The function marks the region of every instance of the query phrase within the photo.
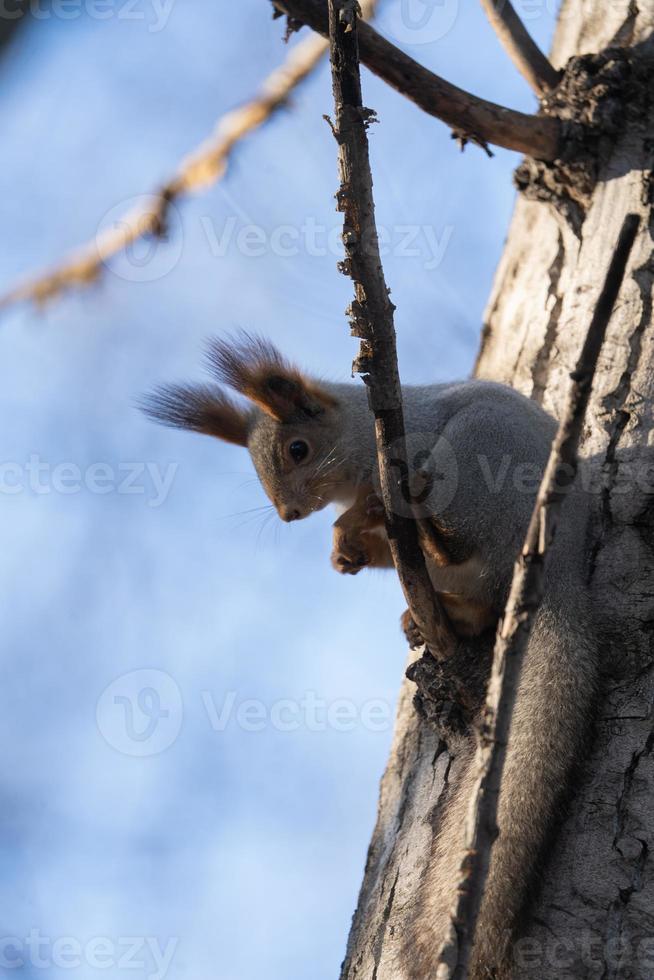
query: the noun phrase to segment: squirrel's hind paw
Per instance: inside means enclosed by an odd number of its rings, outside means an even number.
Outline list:
[[[332,564],[336,571],[342,574],[356,574],[370,562],[365,556],[361,555],[354,561],[342,555],[332,554]]]
[[[356,574],[363,568],[370,563],[370,556],[363,547],[360,538],[354,536],[349,538],[345,535],[337,535],[331,557],[331,561],[335,570],[343,574]]]
[[[424,645],[424,639],[417,625],[413,619],[410,611],[408,608],[402,615],[400,619],[400,624],[409,645],[410,649],[416,649]]]

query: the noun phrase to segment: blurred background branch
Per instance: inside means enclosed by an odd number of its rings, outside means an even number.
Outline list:
[[[0,57],[4,52],[5,46],[12,40],[25,21],[28,5],[24,0],[16,4],[15,9],[9,9],[5,1],[0,10]]]
[[[212,135],[182,160],[176,172],[159,190],[152,193],[146,204],[129,211],[109,229],[103,232],[58,265],[23,281],[0,296],[0,311],[20,302],[46,303],[66,290],[91,284],[99,278],[107,261],[141,239],[151,236],[165,237],[170,206],[190,193],[204,191],[222,178],[226,172],[231,154],[241,141],[264,124],[278,111],[286,105],[293,90],[316,68],[328,51],[328,42],[319,36],[312,35],[304,39],[291,49],[283,64],[267,76],[255,98],[219,118]],[[374,13],[378,0],[363,0],[361,6],[364,18]],[[0,16],[0,30],[4,24],[20,24],[24,18],[4,22]]]

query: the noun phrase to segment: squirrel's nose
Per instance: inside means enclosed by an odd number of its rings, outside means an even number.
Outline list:
[[[297,520],[301,518],[301,512],[297,509],[285,509],[281,514],[282,519],[286,522],[289,522]]]

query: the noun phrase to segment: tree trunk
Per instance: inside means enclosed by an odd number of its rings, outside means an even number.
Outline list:
[[[596,184],[530,164],[520,168],[517,182],[528,193],[519,197],[488,307],[476,375],[512,384],[557,416],[625,213],[640,212],[643,222],[597,372],[582,451],[590,464],[596,501],[588,584],[603,616],[605,689],[591,753],[553,848],[516,954],[518,980],[643,980],[654,975],[654,871],[651,855],[654,824],[654,734],[651,714],[654,697],[654,451],[654,344],[651,330],[654,214],[654,105],[650,105],[654,62],[654,0],[613,0],[564,0],[551,56],[555,67],[564,67],[573,56],[593,54],[616,44],[623,48],[600,59],[604,78],[622,76],[621,88],[598,111],[612,113],[614,135],[593,145]],[[400,946],[412,916],[412,898],[429,857],[439,801],[457,762],[411,706],[415,686],[406,680],[401,693],[394,743],[381,787],[379,812],[340,980],[403,980]],[[593,103],[594,70],[579,58],[566,74]],[[589,111],[589,101],[575,108],[577,120]]]

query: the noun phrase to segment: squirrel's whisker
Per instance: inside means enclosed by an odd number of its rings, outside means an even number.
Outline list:
[[[247,515],[258,514],[275,509],[271,503],[267,505],[264,505],[225,515],[221,515],[216,519],[220,520],[224,520]]]

